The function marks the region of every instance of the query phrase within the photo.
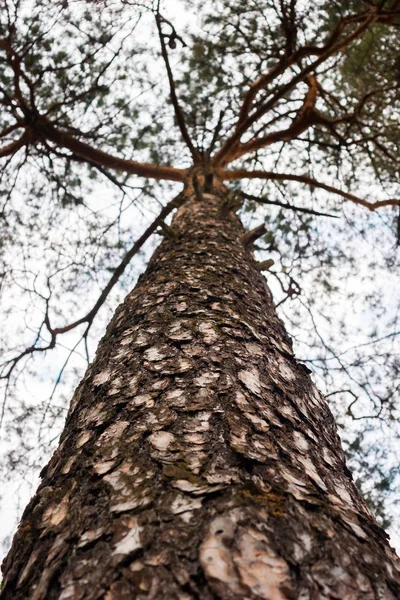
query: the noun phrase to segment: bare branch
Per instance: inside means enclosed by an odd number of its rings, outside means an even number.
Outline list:
[[[183,112],[181,108],[177,97],[173,75],[169,60],[168,53],[165,42],[165,35],[162,31],[162,22],[167,22],[172,29],[172,34],[169,35],[170,43],[177,45],[174,39],[178,37],[171,23],[166,21],[158,12],[156,15],[156,21],[160,40],[162,56],[166,67],[170,90],[170,94],[171,100],[175,113],[176,120],[182,135],[184,141],[189,149],[194,162],[201,160],[200,152],[195,148],[193,144],[187,129]]]
[[[390,199],[373,202],[370,202],[357,196],[324,183],[306,175],[299,175],[271,172],[258,170],[252,171],[247,171],[242,168],[237,170],[225,171],[220,172],[221,179],[230,181],[234,180],[249,179],[257,179],[281,181],[296,181],[307,185],[314,188],[320,188],[339,196],[356,204],[361,205],[373,211],[386,206],[400,206],[400,199]]]
[[[282,202],[275,200],[271,200],[242,192],[240,193],[244,198],[255,201],[261,204],[274,205],[289,209],[294,211],[319,216],[323,216],[333,218],[339,218],[339,216],[313,210],[308,208],[300,207],[287,203]]]
[[[240,111],[237,126],[244,122],[248,116],[253,105],[254,100],[259,92],[263,90],[288,68],[293,65],[298,63],[303,59],[310,56],[322,56],[333,47],[346,25],[355,21],[355,16],[340,19],[325,45],[320,47],[316,46],[303,46],[290,55],[286,57],[266,73],[263,74],[251,84],[243,99],[243,102]],[[365,17],[365,13],[362,15],[357,15],[356,18]]]
[[[0,148],[0,158],[12,155],[16,153],[19,149],[26,145],[30,142],[31,138],[30,134],[28,132],[24,132],[22,136],[19,139],[9,143],[9,144]]]
[[[244,98],[239,114],[237,125],[238,128],[247,118],[252,107],[254,100],[260,90],[264,89],[286,70],[291,63],[291,61],[286,59],[276,65],[267,72],[261,76],[249,86],[249,88]]]
[[[57,328],[52,330],[55,335],[69,331],[82,323],[91,321],[104,303],[110,292],[123,273],[133,257],[142,247],[149,238],[163,222],[166,217],[176,208],[183,204],[184,200],[184,196],[180,194],[170,202],[162,209],[157,217],[140,237],[127,252],[118,266],[114,271],[112,276],[92,309],[83,317],[74,323],[61,328]]]
[[[63,327],[53,328],[51,326],[48,311],[48,300],[46,300],[46,310],[43,323],[46,327],[51,336],[50,342],[45,346],[38,346],[34,345],[27,348],[17,356],[3,364],[4,368],[8,363],[9,367],[0,378],[1,379],[9,379],[13,371],[19,362],[26,356],[31,355],[37,352],[43,352],[55,348],[57,336],[68,332],[76,328],[82,324],[87,323],[86,335],[96,315],[105,302],[109,294],[122,275],[135,254],[137,254],[142,247],[149,238],[163,222],[166,217],[176,208],[182,205],[185,200],[184,194],[180,194],[166,205],[162,209],[156,218],[126,253],[119,264],[114,271],[109,281],[101,293],[98,299],[90,311],[80,319]],[[40,331],[36,341],[40,340]]]

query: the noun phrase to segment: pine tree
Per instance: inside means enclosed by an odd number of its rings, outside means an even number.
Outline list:
[[[327,192],[373,212],[399,206],[397,198],[370,200],[298,170],[315,146],[325,171],[340,163],[345,182],[357,183],[370,168],[390,190],[398,171],[396,156],[400,138],[390,112],[400,107],[398,75],[400,3],[337,2],[300,9],[295,1],[247,2],[227,0],[205,11],[205,35],[194,37],[173,68],[170,54],[187,43],[161,9],[128,2],[74,14],[74,6],[40,2],[27,18],[19,3],[8,4],[0,46],[6,59],[0,79],[5,111],[1,156],[6,158],[5,173],[19,161],[43,159],[48,180],[61,203],[79,206],[77,167],[100,172],[119,186],[118,173],[181,183],[181,189],[128,251],[90,312],[67,326],[53,327],[47,305],[44,323],[50,336],[49,346],[33,345],[5,365],[8,379],[25,356],[53,348],[59,336],[83,324],[89,327],[116,281],[150,235],[160,228],[164,238],[132,292],[117,310],[72,401],[59,447],[42,474],[42,484],[26,509],[5,564],[2,598],[41,600],[150,598],[181,599],[396,599],[400,592],[399,563],[379,526],[356,487],[347,468],[331,410],[310,379],[309,370],[293,356],[292,343],[279,318],[262,272],[271,268],[271,261],[256,262],[253,251],[259,239],[268,234],[264,223],[246,231],[240,219],[244,205],[276,203],[285,210],[320,215],[322,211],[250,193],[231,183],[252,180],[294,182]],[[154,18],[169,87],[169,105],[164,98],[153,107],[129,107],[120,91],[135,61],[143,86],[150,84],[152,63],[147,74],[140,41],[123,52],[121,39],[140,12]],[[46,17],[63,15],[66,35],[90,22],[87,44],[67,54]],[[297,172],[284,172],[274,166],[267,148],[288,145],[285,161],[295,161]],[[112,73],[113,91],[101,79],[120,54],[123,59]],[[125,155],[130,142],[148,161],[132,160]],[[115,35],[120,45],[110,58],[104,51]],[[134,117],[140,122],[131,141],[129,130]],[[172,109],[176,130],[166,128]],[[297,148],[306,141],[306,157]],[[381,50],[390,43],[392,50],[388,56]],[[142,120],[145,108],[152,120]],[[123,93],[133,93],[125,83]]]

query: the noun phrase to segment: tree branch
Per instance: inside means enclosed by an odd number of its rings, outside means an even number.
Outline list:
[[[18,151],[21,148],[26,145],[31,141],[31,137],[29,133],[25,131],[19,139],[9,143],[9,144],[4,146],[0,148],[0,158],[12,155]]]
[[[96,315],[105,302],[109,294],[123,273],[135,254],[141,249],[144,244],[149,238],[164,221],[165,218],[176,208],[182,205],[185,200],[184,194],[180,194],[166,205],[162,209],[156,218],[126,253],[119,264],[114,271],[109,281],[101,293],[98,299],[90,311],[78,320],[63,327],[53,328],[51,326],[48,311],[48,298],[46,301],[46,311],[43,323],[46,327],[51,336],[50,342],[45,346],[38,346],[34,345],[26,349],[17,356],[4,363],[3,367],[10,365],[4,374],[0,375],[0,379],[8,379],[16,366],[24,357],[39,352],[43,352],[55,348],[57,336],[68,332],[82,324],[87,323],[86,334],[89,329]],[[36,342],[41,338],[38,334]]]
[[[326,184],[306,175],[299,175],[271,172],[258,170],[252,171],[247,171],[244,169],[225,171],[220,172],[221,179],[230,181],[234,180],[249,179],[257,179],[281,181],[295,181],[306,184],[311,187],[323,189],[329,192],[337,195],[356,204],[361,205],[367,208],[371,211],[387,206],[400,206],[400,199],[390,199],[373,202],[370,202],[347,192]]]
[[[266,234],[267,230],[265,224],[263,223],[251,230],[246,232],[241,238],[241,242],[245,249],[251,248],[255,241],[261,237]]]
[[[118,266],[114,271],[112,276],[94,306],[85,316],[73,323],[64,327],[53,329],[51,330],[55,335],[69,331],[82,323],[92,321],[99,310],[104,303],[110,292],[123,273],[133,257],[156,230],[158,226],[161,226],[165,218],[176,208],[182,205],[184,201],[184,196],[180,194],[164,207],[156,218],[137,241],[133,245],[126,253]]]
[[[270,83],[280,75],[288,68],[303,59],[310,56],[321,56],[331,48],[338,39],[345,26],[354,21],[355,17],[354,17],[341,18],[324,46],[304,46],[285,58],[267,72],[263,74],[249,86],[248,90],[244,96],[238,119],[237,126],[244,122],[249,114],[253,105],[254,100],[259,92],[266,88],[269,83]],[[358,14],[356,18],[362,17]],[[365,17],[365,12],[362,16]]]
[[[184,141],[189,149],[194,162],[197,162],[201,160],[200,152],[195,148],[193,144],[187,129],[183,112],[181,108],[177,97],[173,75],[169,60],[168,53],[165,42],[165,35],[162,31],[162,22],[166,22],[172,29],[172,33],[170,36],[170,43],[174,44],[177,36],[173,27],[172,24],[167,21],[158,13],[156,15],[156,21],[160,40],[162,56],[166,67],[170,90],[170,97],[175,113],[176,120],[182,135]]]
[[[319,216],[323,216],[333,218],[339,218],[339,216],[321,212],[306,208],[297,206],[287,203],[282,202],[275,200],[271,200],[242,192],[241,191],[241,195],[246,199],[255,201],[261,204],[274,205],[289,209],[298,212]]]
[[[21,68],[21,57],[11,46],[9,40],[0,39],[0,48],[6,51],[9,64],[14,73],[14,94],[25,117],[24,121],[31,140],[44,138],[70,150],[75,154],[91,162],[106,168],[110,168],[141,176],[159,180],[183,181],[186,171],[168,166],[148,164],[119,158],[92,147],[69,134],[56,128],[48,118],[39,114],[34,103],[34,85]],[[28,138],[21,137],[20,140],[0,149],[0,157],[11,154],[27,142]],[[20,81],[21,77],[30,90],[31,107],[27,104],[20,88]],[[175,94],[173,89],[170,94]]]
[[[331,36],[327,44],[321,48],[313,47],[304,47],[295,52],[296,56],[288,59],[287,63],[279,64],[265,75],[255,82],[254,87],[246,101],[246,110],[242,110],[233,133],[225,142],[213,158],[213,166],[225,166],[230,162],[227,158],[237,146],[243,133],[269,111],[273,106],[299,83],[304,80],[332,55],[348,45],[357,38],[372,24],[379,21],[379,14],[369,12],[346,18]],[[302,69],[287,83],[279,87],[276,92],[269,101],[264,103],[250,115],[250,111],[256,94],[268,84],[272,82],[290,66],[300,61],[302,51],[306,55],[318,55],[317,59]],[[337,41],[344,26],[352,22],[361,23],[351,33],[341,40]],[[247,116],[244,115],[247,110]]]
[[[308,129],[314,122],[314,108],[317,97],[318,89],[318,85],[314,76],[308,75],[307,80],[309,88],[302,105],[292,123],[287,129],[279,131],[272,132],[260,138],[256,138],[244,144],[239,144],[229,153],[225,155],[224,163],[228,163],[242,156],[266,147],[276,142],[283,141],[289,141],[295,138]]]
[[[146,163],[142,163],[114,156],[78,140],[72,136],[55,128],[46,118],[40,118],[38,122],[37,127],[47,140],[51,141],[59,146],[66,148],[75,154],[91,162],[104,167],[109,168],[144,177],[160,180],[166,180],[183,182],[186,174],[186,169],[179,169],[165,165],[157,165]]]

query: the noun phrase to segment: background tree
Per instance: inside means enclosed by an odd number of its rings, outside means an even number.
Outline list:
[[[147,215],[168,192],[158,190],[154,180],[182,182],[191,163],[201,165],[231,184],[233,203],[243,202],[246,222],[266,220],[266,235],[257,242],[261,260],[275,257],[269,279],[275,278],[283,290],[277,301],[284,311],[295,297],[286,316],[291,326],[305,323],[304,314],[317,324],[315,334],[304,334],[312,349],[302,355],[326,375],[336,374],[331,398],[346,403],[350,418],[370,414],[356,410],[361,402],[372,404],[374,415],[389,421],[395,418],[394,394],[398,385],[398,359],[391,347],[397,333],[395,308],[382,289],[365,292],[376,315],[389,314],[388,328],[376,327],[372,346],[351,348],[341,357],[334,341],[322,335],[319,313],[323,304],[331,321],[340,280],[354,270],[368,281],[386,282],[383,268],[394,269],[398,206],[396,183],[398,178],[398,56],[397,3],[316,3],[311,7],[290,2],[222,2],[204,9],[201,27],[188,23],[195,35],[182,37],[160,8],[133,3],[104,4],[100,12],[80,3],[9,3],[2,16],[2,69],[3,117],[4,253],[14,261],[4,269],[4,302],[12,305],[11,282],[29,294],[28,323],[35,331],[31,340],[10,348],[4,364],[6,399],[3,410],[10,409],[9,432],[18,431],[32,413],[38,413],[42,437],[47,443],[42,407],[15,404],[13,377],[27,371],[31,359],[53,348],[59,339],[77,329],[84,347],[94,319],[136,252],[176,206],[167,204],[143,236],[132,245],[131,223],[126,217],[131,207],[143,206]],[[87,289],[89,279],[102,291],[70,324],[54,325],[54,319],[82,308],[82,289]],[[98,177],[103,177],[123,196],[114,213],[99,194]],[[361,443],[371,444],[365,429],[346,430],[355,452]],[[99,267],[114,262],[122,246],[127,252],[109,280]],[[153,20],[159,36],[159,47],[148,46],[145,23]],[[36,259],[46,247],[47,275],[38,274]],[[381,486],[390,487],[395,475],[394,468],[381,478]],[[53,418],[65,408],[48,405],[44,413]],[[62,219],[69,247],[54,227]],[[362,269],[360,259],[366,247],[373,257]],[[380,213],[366,217],[354,204]],[[143,178],[135,189],[129,174]],[[9,459],[20,466],[20,454],[11,454]],[[32,444],[25,429],[22,436],[25,446]],[[317,213],[342,217],[331,221]],[[160,49],[167,75],[161,70]],[[329,293],[321,303],[321,288]],[[366,245],[353,235],[356,229]],[[393,230],[393,238],[381,232]],[[29,234],[19,233],[25,225]],[[44,316],[38,320],[40,306]]]

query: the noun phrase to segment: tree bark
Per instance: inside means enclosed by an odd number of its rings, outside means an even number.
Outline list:
[[[172,232],[156,250],[144,275],[113,317],[94,360],[74,395],[58,449],[42,474],[42,484],[26,509],[4,566],[3,600],[132,600],[249,599],[282,600],[395,600],[400,597],[399,561],[356,488],[347,468],[332,414],[310,378],[308,369],[294,359],[290,340],[274,310],[273,300],[248,246],[242,243],[244,230],[220,187],[209,193],[186,192],[188,198],[173,219]]]

